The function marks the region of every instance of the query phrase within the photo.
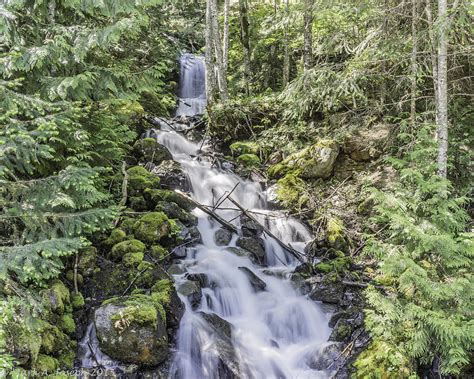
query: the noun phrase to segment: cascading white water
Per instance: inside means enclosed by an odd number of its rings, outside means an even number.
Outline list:
[[[186,309],[179,328],[177,349],[170,374],[171,378],[223,378],[220,363],[222,348],[214,330],[202,313],[215,313],[232,325],[232,343],[239,374],[231,377],[252,378],[326,378],[330,373],[311,369],[310,361],[319,353],[329,337],[330,329],[327,324],[327,318],[318,305],[297,292],[287,277],[298,262],[273,239],[264,234],[267,268],[258,266],[245,256],[238,256],[230,250],[237,245],[235,235],[227,246],[217,246],[214,240],[214,233],[222,226],[197,209],[195,213],[198,218],[198,228],[202,236],[202,244],[189,249],[186,257],[181,264],[190,273],[205,274],[212,285],[204,288],[200,305],[194,311],[188,300],[183,297]],[[300,251],[312,236],[300,222],[281,213],[266,210],[266,195],[259,184],[241,179],[233,174],[212,168],[211,162],[199,156],[199,146],[187,140],[181,135],[163,125],[162,129],[152,133],[162,145],[167,147],[189,177],[192,187],[192,197],[202,204],[211,205],[221,196],[235,188],[231,197],[245,208],[254,211],[255,217],[266,224],[271,232],[287,244]],[[229,200],[225,200],[216,212],[240,228],[239,212],[231,209],[236,207]],[[243,272],[242,267],[249,269],[266,284],[265,291],[255,291],[248,276]],[[174,276],[178,287],[185,279],[183,274]]]
[[[180,82],[178,95],[179,97],[179,103],[176,112],[176,116],[191,116],[203,114],[206,106],[205,81],[205,66],[204,59],[205,58],[187,53],[181,56],[180,61]]]

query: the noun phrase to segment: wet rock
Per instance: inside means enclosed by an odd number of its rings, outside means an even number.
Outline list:
[[[167,272],[171,275],[180,275],[186,273],[186,269],[179,264],[173,263],[167,270]]]
[[[138,161],[148,163],[148,162],[152,163],[156,165],[160,164],[162,161],[172,159],[172,155],[171,154],[166,147],[160,144],[153,138],[144,138],[136,142],[133,147],[133,154],[137,159]]]
[[[378,124],[370,127],[371,128],[358,129],[357,132],[346,137],[343,148],[343,151],[356,161],[366,161],[378,158],[385,150],[389,146],[393,128],[389,125],[385,124]]]
[[[164,361],[168,356],[169,351],[168,344],[168,337],[166,331],[166,325],[160,313],[152,306],[146,306],[142,304],[140,308],[121,305],[106,304],[99,307],[95,312],[94,321],[101,350],[112,358],[128,363],[134,363],[145,366],[157,365]]]
[[[329,338],[329,341],[346,341],[351,337],[352,333],[355,328],[351,323],[351,322],[346,319],[341,318],[337,322],[333,329]]]
[[[308,364],[311,369],[320,371],[329,370],[334,370],[338,367],[335,361],[340,355],[343,348],[342,344],[338,343],[330,343],[322,348],[319,353],[313,355],[310,361]]]
[[[198,312],[214,331],[214,333],[216,347],[215,351],[218,356],[219,362],[217,377],[229,379],[236,379],[241,377],[238,360],[232,341],[232,327],[230,323],[213,313],[210,313]]]
[[[344,292],[344,285],[341,283],[336,281],[332,282],[327,281],[323,281],[314,285],[311,292],[309,296],[312,300],[325,302],[328,303],[338,304],[341,300],[343,296]]]
[[[196,309],[199,305],[201,301],[202,296],[202,292],[200,286],[195,281],[187,280],[178,285],[177,291],[188,299],[193,309]]]
[[[187,192],[191,190],[191,184],[188,176],[183,170],[181,166],[178,162],[171,160],[164,160],[160,165],[155,167],[151,172],[155,174],[161,179],[161,184],[165,187],[171,189],[178,189]]]
[[[306,281],[304,276],[298,273],[296,273],[291,275],[291,283],[294,289],[296,289],[299,293],[304,294],[308,294],[306,293],[310,292],[311,288]]]
[[[255,262],[261,265],[266,265],[267,263],[266,255],[263,241],[261,238],[249,237],[241,237],[236,240],[236,245],[250,252],[252,255]]]
[[[219,246],[225,246],[229,244],[232,238],[233,234],[232,232],[224,228],[220,228],[215,232],[214,237],[214,242]]]
[[[246,267],[238,267],[238,269],[242,271],[247,277],[249,280],[251,285],[255,292],[264,291],[266,288],[266,283],[262,280],[252,271]]]
[[[193,281],[198,283],[201,288],[207,287],[211,287],[211,282],[209,279],[208,275],[203,273],[190,273],[185,276],[187,280]]]
[[[240,218],[242,234],[246,237],[258,237],[262,235],[263,231],[263,227],[257,222],[253,220],[247,216],[243,214]]]

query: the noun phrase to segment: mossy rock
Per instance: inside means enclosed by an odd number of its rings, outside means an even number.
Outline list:
[[[39,354],[33,366],[33,368],[42,373],[47,374],[52,374],[59,366],[59,365],[58,361],[54,358],[48,355],[43,354]]]
[[[47,354],[55,354],[62,351],[66,351],[70,349],[72,341],[71,342],[70,338],[57,327],[45,322],[41,335],[41,345],[40,352]]]
[[[143,196],[132,196],[128,198],[128,207],[130,207],[134,211],[141,212],[149,210],[148,205],[146,201]]]
[[[85,304],[84,298],[82,294],[80,293],[73,293],[71,296],[71,303],[73,308],[76,309],[82,308]]]
[[[164,212],[168,217],[174,219],[178,219],[186,225],[195,225],[197,222],[197,218],[191,213],[183,209],[177,204],[174,202],[163,201],[159,201],[156,206],[155,210]]]
[[[74,271],[72,270],[68,270],[66,273],[66,278],[69,282],[73,283],[74,279]],[[81,286],[83,285],[84,281],[83,275],[79,273],[77,273],[76,278],[78,285]]]
[[[134,233],[133,232],[133,227],[136,221],[136,218],[132,217],[124,217],[121,222],[120,227],[122,229],[128,234]]]
[[[138,196],[142,195],[145,189],[150,188],[158,188],[160,183],[160,178],[152,174],[143,167],[139,166],[133,166],[127,170],[128,178],[128,191],[130,196]]]
[[[137,252],[133,253],[128,253],[123,256],[122,260],[125,266],[130,267],[134,266],[133,267],[137,266],[143,261],[144,257],[144,253],[142,252]]]
[[[111,247],[127,239],[127,233],[121,228],[116,228],[111,231],[111,232],[109,236],[104,242],[105,245]]]
[[[162,212],[152,212],[143,216],[137,220],[134,226],[134,231],[135,237],[142,241],[146,243],[153,244],[160,241],[164,237],[168,235],[171,231],[172,227],[167,216]]]
[[[135,142],[133,149],[133,154],[139,161],[144,162],[150,162],[156,165],[160,164],[163,161],[172,159],[172,155],[166,147],[160,144],[153,138],[144,138]]]
[[[93,246],[89,246],[80,250],[79,255],[78,270],[85,276],[93,275],[92,274],[96,266],[97,254],[97,249]]]
[[[75,321],[74,320],[71,314],[65,314],[61,317],[59,325],[63,332],[69,335],[70,335],[74,334],[76,327]]]
[[[232,143],[230,146],[231,151],[234,156],[238,156],[244,154],[249,154],[258,155],[260,151],[260,147],[256,142],[250,141],[239,141]]]
[[[76,356],[76,351],[72,350],[73,351],[69,351],[62,354],[57,358],[60,368],[64,370],[69,370],[73,369]],[[64,377],[69,378],[69,375]]]
[[[287,174],[286,176],[279,180],[278,179],[276,193],[278,199],[283,205],[288,206],[295,206],[302,207],[308,199],[306,195],[304,195],[305,189],[305,182],[297,176],[293,174]]]
[[[259,166],[261,163],[260,159],[257,155],[253,154],[242,154],[237,158],[237,162],[242,165],[246,167],[252,167]]]
[[[111,254],[110,254],[113,259],[118,260],[125,256],[126,254],[135,253],[140,253],[143,255],[146,247],[144,243],[135,239],[127,240],[119,243],[113,246],[111,250]]]
[[[150,249],[150,253],[151,257],[159,261],[169,254],[168,250],[160,245],[152,245]]]
[[[175,191],[168,190],[147,188],[143,193],[145,198],[149,204],[150,208],[153,208],[157,206],[159,202],[163,201],[166,202],[174,202],[183,209],[187,211],[192,211],[195,207],[194,203],[189,199],[181,194]]]
[[[49,289],[43,291],[42,294],[43,300],[46,305],[46,308],[57,314],[63,314],[65,310],[66,306],[70,304],[70,293],[67,287],[61,281],[57,280],[53,281]]]

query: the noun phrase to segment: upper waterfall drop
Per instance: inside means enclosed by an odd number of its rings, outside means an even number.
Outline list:
[[[185,117],[203,114],[207,104],[205,82],[205,63],[203,57],[188,53],[184,53],[180,59],[180,77],[178,94],[179,102],[176,112],[177,117],[183,116]]]

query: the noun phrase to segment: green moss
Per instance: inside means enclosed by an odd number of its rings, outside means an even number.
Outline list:
[[[171,230],[171,226],[167,216],[162,212],[152,212],[143,216],[137,220],[134,226],[134,233],[137,238],[144,242],[152,244],[159,241],[163,237],[169,234]]]
[[[76,356],[76,352],[73,350],[61,354],[58,358],[58,363],[60,368],[64,370],[69,370],[73,368],[74,366],[74,361]]]
[[[277,181],[277,187],[277,192],[276,190],[277,197],[284,205],[291,206],[298,204],[299,206],[303,205],[302,200],[302,196],[305,188],[305,184],[303,180],[298,177],[294,174],[288,174],[283,178]]]
[[[257,155],[253,154],[242,154],[237,158],[237,162],[242,165],[248,167],[252,167],[260,165],[261,162],[260,159]]]
[[[151,162],[155,164],[158,164],[164,160],[171,159],[171,155],[167,149],[163,146],[158,143],[154,138],[144,138],[136,141],[133,147],[133,153],[138,160],[145,162]]]
[[[137,266],[143,261],[144,257],[144,253],[142,252],[136,252],[134,253],[128,253],[123,256],[122,260],[125,265],[125,266],[129,267],[133,266]]]
[[[180,236],[182,230],[181,227],[177,221],[178,220],[173,219],[169,219],[168,221],[170,225],[170,228],[169,237],[178,239]]]
[[[73,293],[71,296],[71,303],[74,309],[78,309],[84,306],[85,302],[82,294],[80,293]]]
[[[332,244],[334,244],[337,240],[337,239],[342,237],[344,228],[343,222],[338,218],[334,217],[328,220],[326,229],[327,231],[327,235],[328,241]]]
[[[25,369],[21,368],[16,368],[9,373],[9,378],[12,379],[26,379],[29,377],[28,373]]]
[[[269,167],[268,169],[268,173],[271,178],[278,178],[282,177],[290,171],[289,167],[288,167],[282,162],[276,164]]]
[[[95,269],[97,256],[97,249],[92,246],[88,246],[88,247],[81,249],[79,253],[79,259],[78,268],[82,273],[84,275],[88,275],[92,274],[93,270]]]
[[[148,210],[148,205],[146,201],[143,196],[132,196],[128,198],[128,206],[135,211],[144,211]]]
[[[145,249],[145,244],[139,240],[133,239],[134,240],[129,240],[121,242],[113,246],[111,252],[111,257],[117,260],[123,258],[126,254],[135,253],[144,253]]]
[[[351,264],[351,258],[349,257],[341,256],[334,259],[316,264],[314,267],[315,271],[323,273],[331,273],[340,274],[349,269]]]
[[[39,354],[35,363],[34,364],[34,368],[39,371],[43,373],[52,373],[57,369],[59,365],[57,360],[54,358],[48,355],[43,354]]]
[[[61,317],[60,324],[60,328],[67,334],[71,334],[75,333],[76,325],[73,318],[71,314],[65,314]]]
[[[156,206],[155,210],[164,212],[169,218],[178,219],[182,222],[188,224],[196,222],[196,217],[192,214],[182,209],[179,205],[174,202],[164,201],[159,201]]]
[[[57,327],[45,322],[45,326],[42,332],[41,337],[41,345],[40,352],[44,353],[49,354],[55,353],[59,351],[68,349],[70,342],[69,337],[65,334]]]
[[[333,270],[333,266],[330,264],[325,262],[321,262],[321,263],[316,264],[314,268],[315,268],[315,271],[323,273],[328,273],[332,271]]]
[[[239,141],[232,143],[230,146],[231,152],[232,150],[233,155],[237,156],[243,154],[249,154],[258,155],[260,150],[260,146],[256,143],[252,141]]]
[[[103,242],[108,246],[113,246],[125,240],[126,240],[127,236],[126,232],[122,229],[120,228],[117,228],[113,229],[109,237]]]
[[[143,194],[145,198],[149,204],[150,208],[156,207],[159,202],[173,202],[183,209],[187,211],[192,211],[195,207],[193,202],[181,194],[175,191],[161,189],[157,189],[147,188]]]
[[[66,279],[72,283],[74,280],[74,271],[72,270],[68,270],[66,273]],[[82,274],[78,273],[77,273],[76,277],[78,284],[78,285],[82,285],[84,281],[83,276]]]
[[[43,291],[43,299],[48,309],[58,314],[63,314],[67,305],[69,305],[70,301],[70,294],[68,289],[61,281],[57,280],[51,284],[49,289]]]
[[[168,254],[168,250],[163,247],[160,245],[152,245],[150,249],[150,255],[154,258],[158,260],[162,260],[161,259]]]
[[[118,313],[113,315],[111,319],[112,323],[116,325],[125,324],[131,324],[133,323],[141,325],[156,325],[158,318],[157,310],[155,306],[150,304],[141,303],[139,304],[129,305]],[[137,295],[133,297],[135,298],[137,296],[143,296],[141,295]],[[120,321],[120,323],[116,322]]]
[[[129,233],[129,234],[133,232],[133,227],[136,221],[136,219],[132,217],[125,217],[122,221],[120,227],[122,229],[127,233]]]
[[[140,166],[135,166],[127,169],[128,177],[128,188],[130,196],[138,196],[142,195],[145,189],[150,188],[158,188],[160,181],[159,177],[152,174],[144,168]]]

